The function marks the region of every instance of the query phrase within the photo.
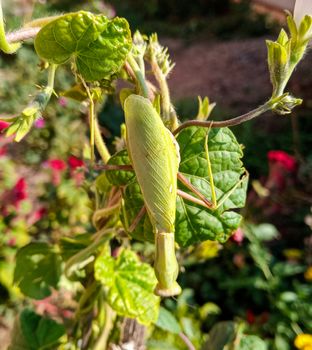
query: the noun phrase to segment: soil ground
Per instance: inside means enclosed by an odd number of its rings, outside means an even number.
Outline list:
[[[243,113],[265,102],[271,94],[271,87],[267,65],[266,38],[251,38],[251,39],[217,42],[204,41],[192,43],[187,43],[173,39],[164,39],[160,41],[168,46],[172,58],[176,65],[169,78],[169,83],[173,99],[177,100],[188,97],[207,96],[218,105],[237,113]],[[294,73],[290,83],[290,89],[292,93],[297,94],[297,90],[307,86],[311,86],[312,78],[311,53],[300,65],[298,71]]]

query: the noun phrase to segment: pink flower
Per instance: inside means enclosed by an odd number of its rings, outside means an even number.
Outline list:
[[[10,247],[14,247],[16,244],[16,238],[14,237],[12,238],[10,238],[7,243],[8,246]]]
[[[3,156],[5,156],[7,152],[7,151],[6,147],[0,147],[0,157]]]
[[[277,163],[290,172],[294,172],[297,168],[297,163],[296,159],[292,156],[283,151],[277,150],[271,150],[273,151],[269,151],[267,155],[269,162],[273,163]]]
[[[47,163],[49,167],[53,170],[58,171],[64,171],[66,168],[66,164],[63,160],[59,159],[50,159]]]
[[[238,244],[238,246],[239,244],[240,246],[244,239],[244,233],[242,229],[240,228],[238,228],[231,237],[230,240]]]
[[[76,168],[83,167],[84,165],[84,164],[83,160],[80,159],[74,156],[70,156],[68,160],[68,162],[70,169],[75,170]]]
[[[59,159],[50,159],[47,163],[48,167],[52,170],[52,183],[56,186],[60,184],[61,182],[61,176],[62,172],[66,169],[66,164],[63,160]]]
[[[84,162],[80,159],[74,156],[70,156],[68,160],[69,165],[70,169],[70,175],[74,180],[77,186],[79,186],[83,183],[85,174],[84,175],[84,171],[82,171],[84,166]]]
[[[45,120],[42,118],[37,119],[34,123],[35,127],[40,129],[45,127]]]
[[[35,211],[34,216],[35,221],[39,221],[40,220],[44,217],[47,212],[47,209],[43,207]]]
[[[62,107],[66,107],[67,105],[67,99],[64,97],[60,97],[58,101],[59,105]]]
[[[26,199],[27,199],[27,186],[26,182],[24,178],[20,178],[15,185],[13,189],[13,204],[16,208],[19,206],[20,202]]]
[[[1,132],[7,128],[10,124],[10,123],[3,121],[0,120],[0,132]]]
[[[48,315],[57,318],[72,318],[75,314],[65,306],[69,301],[69,297],[68,293],[52,291],[52,295],[44,299],[38,300],[33,300],[34,305],[37,312],[42,315]]]
[[[36,222],[41,220],[47,212],[47,209],[43,207],[42,207],[31,213],[27,219],[27,222],[28,226],[31,226],[36,223]]]

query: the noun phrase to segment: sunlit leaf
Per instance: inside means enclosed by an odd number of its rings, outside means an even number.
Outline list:
[[[211,210],[177,196],[177,203],[175,229],[176,241],[182,246],[188,246],[197,242],[209,240],[225,242],[240,225],[242,216],[231,209],[241,208],[245,205],[248,180],[241,159],[243,155],[241,147],[232,132],[227,128],[211,129],[208,138],[208,148],[217,199],[220,203],[224,197],[229,196],[217,210]],[[208,173],[208,164],[205,153],[205,141],[207,128],[192,127],[183,130],[177,138],[180,148],[181,161],[179,170],[207,199],[211,200],[211,190]],[[130,181],[124,191],[125,204],[122,219],[126,227],[130,226],[144,205],[143,198],[138,184],[131,171],[111,171],[109,177],[113,184],[118,184],[126,185],[126,181]],[[152,227],[146,214],[130,235],[137,239],[153,241]],[[125,157],[126,151],[115,156],[116,164],[130,164],[129,158]],[[196,197],[197,196],[178,181],[178,188]]]
[[[129,250],[123,250],[116,260],[109,255],[100,256],[95,263],[95,278],[102,283],[104,287],[107,287],[107,302],[119,315],[137,319],[141,324],[149,324],[157,321],[159,310],[159,297],[155,296],[153,292],[157,282],[154,272],[151,266],[145,263],[141,262],[136,254]]]
[[[109,78],[120,70],[131,47],[131,35],[128,23],[124,18],[115,18],[110,20],[103,15],[96,15],[81,10],[80,12],[67,14],[56,19],[42,28],[36,37],[35,42],[35,48],[39,56],[50,63],[59,64],[63,64],[73,59],[77,72],[87,81],[95,81]]]

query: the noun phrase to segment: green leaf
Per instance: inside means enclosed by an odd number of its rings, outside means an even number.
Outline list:
[[[89,234],[80,234],[73,237],[62,237],[60,240],[59,244],[60,250],[60,254],[63,260],[66,261],[70,258],[92,244],[92,236]]]
[[[124,18],[115,18],[110,20],[103,15],[94,15],[88,12],[81,11],[76,13],[71,13],[60,17],[44,26],[37,35],[35,41],[35,48],[38,55],[43,59],[50,63],[61,64],[65,63],[72,59],[79,74],[87,81],[95,81],[109,78],[120,70],[132,45],[131,35],[128,23]]]
[[[174,316],[173,314],[163,307],[160,307],[159,312],[159,316],[155,324],[158,327],[166,331],[176,334],[180,333],[182,330],[178,322]]]
[[[258,337],[257,336],[249,335],[243,335],[240,342],[238,349],[239,350],[248,350],[252,349],[263,350],[267,350],[267,346],[265,342]]]
[[[35,299],[43,299],[51,294],[50,286],[56,288],[61,274],[61,257],[52,249],[54,248],[45,243],[30,243],[19,250],[16,256],[16,266],[14,274],[14,281],[19,287],[23,294]]]
[[[157,321],[159,310],[159,299],[153,292],[157,282],[152,267],[145,263],[141,262],[136,254],[129,250],[123,250],[117,259],[107,255],[100,256],[95,263],[95,278],[103,284],[107,289],[107,302],[119,315],[132,318],[136,318],[140,323],[148,325]]]
[[[20,318],[20,326],[24,337],[30,349],[35,350],[46,349],[46,348],[56,344],[61,336],[65,335],[65,330],[64,326],[51,319],[43,317],[37,314],[33,310],[26,309],[21,312]]]
[[[106,175],[111,184],[117,186],[123,186],[127,184],[133,179],[135,178],[135,174],[134,171],[116,170],[113,171],[111,170],[107,171],[106,170]],[[111,157],[108,162],[108,165],[130,165],[130,161],[129,158],[128,153],[126,150],[122,150]]]
[[[202,350],[224,350],[224,347],[229,344],[235,339],[235,334],[236,332],[235,327],[235,323],[231,321],[225,321],[217,323],[210,331],[209,334],[209,338],[208,340],[203,347]],[[259,349],[255,348],[251,348],[248,350],[253,349]]]
[[[177,243],[185,247],[201,241],[214,240],[224,243],[240,225],[242,216],[230,209],[242,208],[245,204],[248,181],[248,176],[244,177],[241,183],[231,192],[246,172],[241,161],[243,153],[241,148],[232,132],[227,128],[211,129],[209,133],[208,142],[209,155],[218,203],[227,195],[231,193],[219,208],[215,210],[211,210],[177,196],[176,220],[175,225],[175,238]],[[208,173],[208,164],[205,153],[205,141],[207,128],[191,127],[181,131],[177,138],[180,148],[181,161],[179,170],[206,198],[211,199],[211,191]],[[118,184],[126,185],[126,180],[130,181],[126,187],[124,193],[125,204],[122,213],[122,220],[127,230],[137,216],[144,203],[140,188],[132,172],[126,171],[111,171],[109,177],[113,184]],[[133,238],[154,242],[153,230],[147,215],[144,215],[134,230],[130,234]],[[130,164],[129,158],[125,156],[126,150],[116,154],[115,164],[126,165]],[[196,197],[192,192],[178,181],[178,188]]]
[[[262,223],[264,224],[254,225],[249,225],[249,229],[251,229],[255,237],[260,241],[270,241],[278,238],[279,237],[279,233],[275,226],[271,225],[272,224]]]
[[[238,143],[233,133],[227,128],[220,129],[211,129],[208,136],[208,149],[217,200],[218,204],[228,195],[228,197],[218,209],[214,210],[210,210],[178,197],[177,200],[177,208],[175,228],[177,242],[184,247],[201,241],[210,240],[216,240],[224,243],[239,226],[241,221],[241,216],[237,213],[229,210],[243,207],[245,204],[248,180],[248,176],[244,177],[241,183],[237,185],[246,172],[241,161],[243,155],[241,147]],[[205,141],[207,130],[206,128],[193,127],[182,130],[177,139],[180,146],[180,153],[181,159],[179,171],[207,198],[212,199],[211,190],[208,172],[208,162],[205,155]],[[194,196],[192,192],[179,183],[180,189]]]

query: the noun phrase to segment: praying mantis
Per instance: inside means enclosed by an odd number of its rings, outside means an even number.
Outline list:
[[[242,179],[217,203],[217,199],[209,156],[208,143],[209,127],[206,134],[205,153],[208,164],[208,172],[212,195],[211,201],[204,196],[197,188],[193,186],[183,174],[179,173],[179,166],[180,160],[179,147],[172,133],[167,129],[158,113],[150,100],[139,95],[132,94],[124,100],[124,107],[126,127],[126,142],[132,170],[134,171],[144,199],[144,205],[130,225],[125,229],[129,232],[133,231],[146,212],[153,227],[155,242],[155,257],[154,268],[158,283],[154,291],[158,296],[167,297],[177,295],[182,291],[177,282],[179,268],[175,252],[175,225],[176,199],[177,195],[187,200],[211,210],[217,210],[240,184]],[[195,195],[185,193],[177,188],[177,181],[179,181]],[[106,170],[130,170],[128,166],[116,166],[112,168],[108,165]]]

